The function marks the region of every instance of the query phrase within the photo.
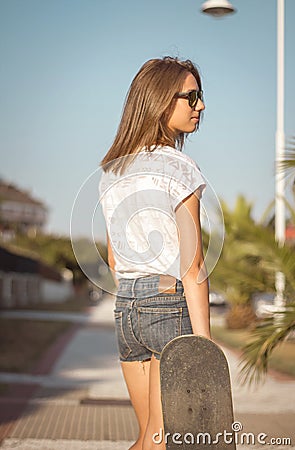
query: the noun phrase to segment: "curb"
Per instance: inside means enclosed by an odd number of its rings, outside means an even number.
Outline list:
[[[57,338],[50,346],[41,357],[35,366],[29,374],[36,375],[45,375],[49,373],[53,367],[56,361],[77,332],[81,327],[81,325],[73,324],[63,333],[57,337]]]

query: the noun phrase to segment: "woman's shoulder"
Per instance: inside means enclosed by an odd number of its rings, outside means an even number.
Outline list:
[[[163,154],[167,159],[168,163],[177,169],[178,167],[179,169],[183,168],[183,165],[189,166],[193,169],[195,169],[200,170],[198,165],[194,159],[187,154],[175,148],[168,146],[162,146],[164,147],[159,147],[154,150],[156,151]]]

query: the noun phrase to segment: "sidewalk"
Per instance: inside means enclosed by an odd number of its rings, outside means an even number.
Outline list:
[[[91,309],[91,313],[66,315],[62,313],[32,313],[30,317],[40,318],[40,314],[50,320],[56,320],[56,315],[62,314],[64,320],[70,320],[79,325],[61,354],[57,359],[49,372],[36,375],[8,374],[0,373],[0,382],[15,383],[15,396],[11,398],[0,398],[1,409],[20,409],[13,417],[6,416],[6,436],[0,447],[2,449],[33,450],[79,450],[127,450],[136,437],[137,425],[134,413],[129,401],[127,392],[119,366],[113,324],[113,299],[106,296],[102,303]],[[235,415],[235,420],[243,424],[243,431],[258,434],[264,432],[270,437],[291,437],[292,446],[275,446],[276,449],[295,449],[294,421],[295,417],[295,381],[280,381],[268,376],[265,384],[256,389],[243,388],[237,383],[238,363],[236,355],[230,351],[224,350],[229,362],[232,380]],[[31,313],[26,311],[26,318]],[[253,448],[248,445],[241,447]],[[267,449],[268,445],[260,447]]]

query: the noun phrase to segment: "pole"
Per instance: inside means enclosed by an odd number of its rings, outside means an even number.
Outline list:
[[[285,188],[285,180],[284,176],[280,170],[280,163],[284,158],[285,137],[284,134],[284,0],[277,0],[277,120],[276,143],[276,163],[275,186],[275,237],[280,247],[283,246],[285,242],[285,204],[284,200]],[[285,275],[281,272],[277,272],[275,284],[276,288],[276,295],[274,305],[279,308],[285,305],[284,297],[285,283]]]

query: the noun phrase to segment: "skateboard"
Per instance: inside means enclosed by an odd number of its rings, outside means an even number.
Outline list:
[[[193,449],[208,450],[236,450],[235,435],[232,426],[234,420],[230,379],[227,361],[225,356],[221,349],[212,341],[201,336],[191,335],[184,335],[171,340],[164,348],[161,354],[160,365],[161,394],[164,424],[164,430],[155,436],[155,443],[161,439],[165,441],[167,450]]]

